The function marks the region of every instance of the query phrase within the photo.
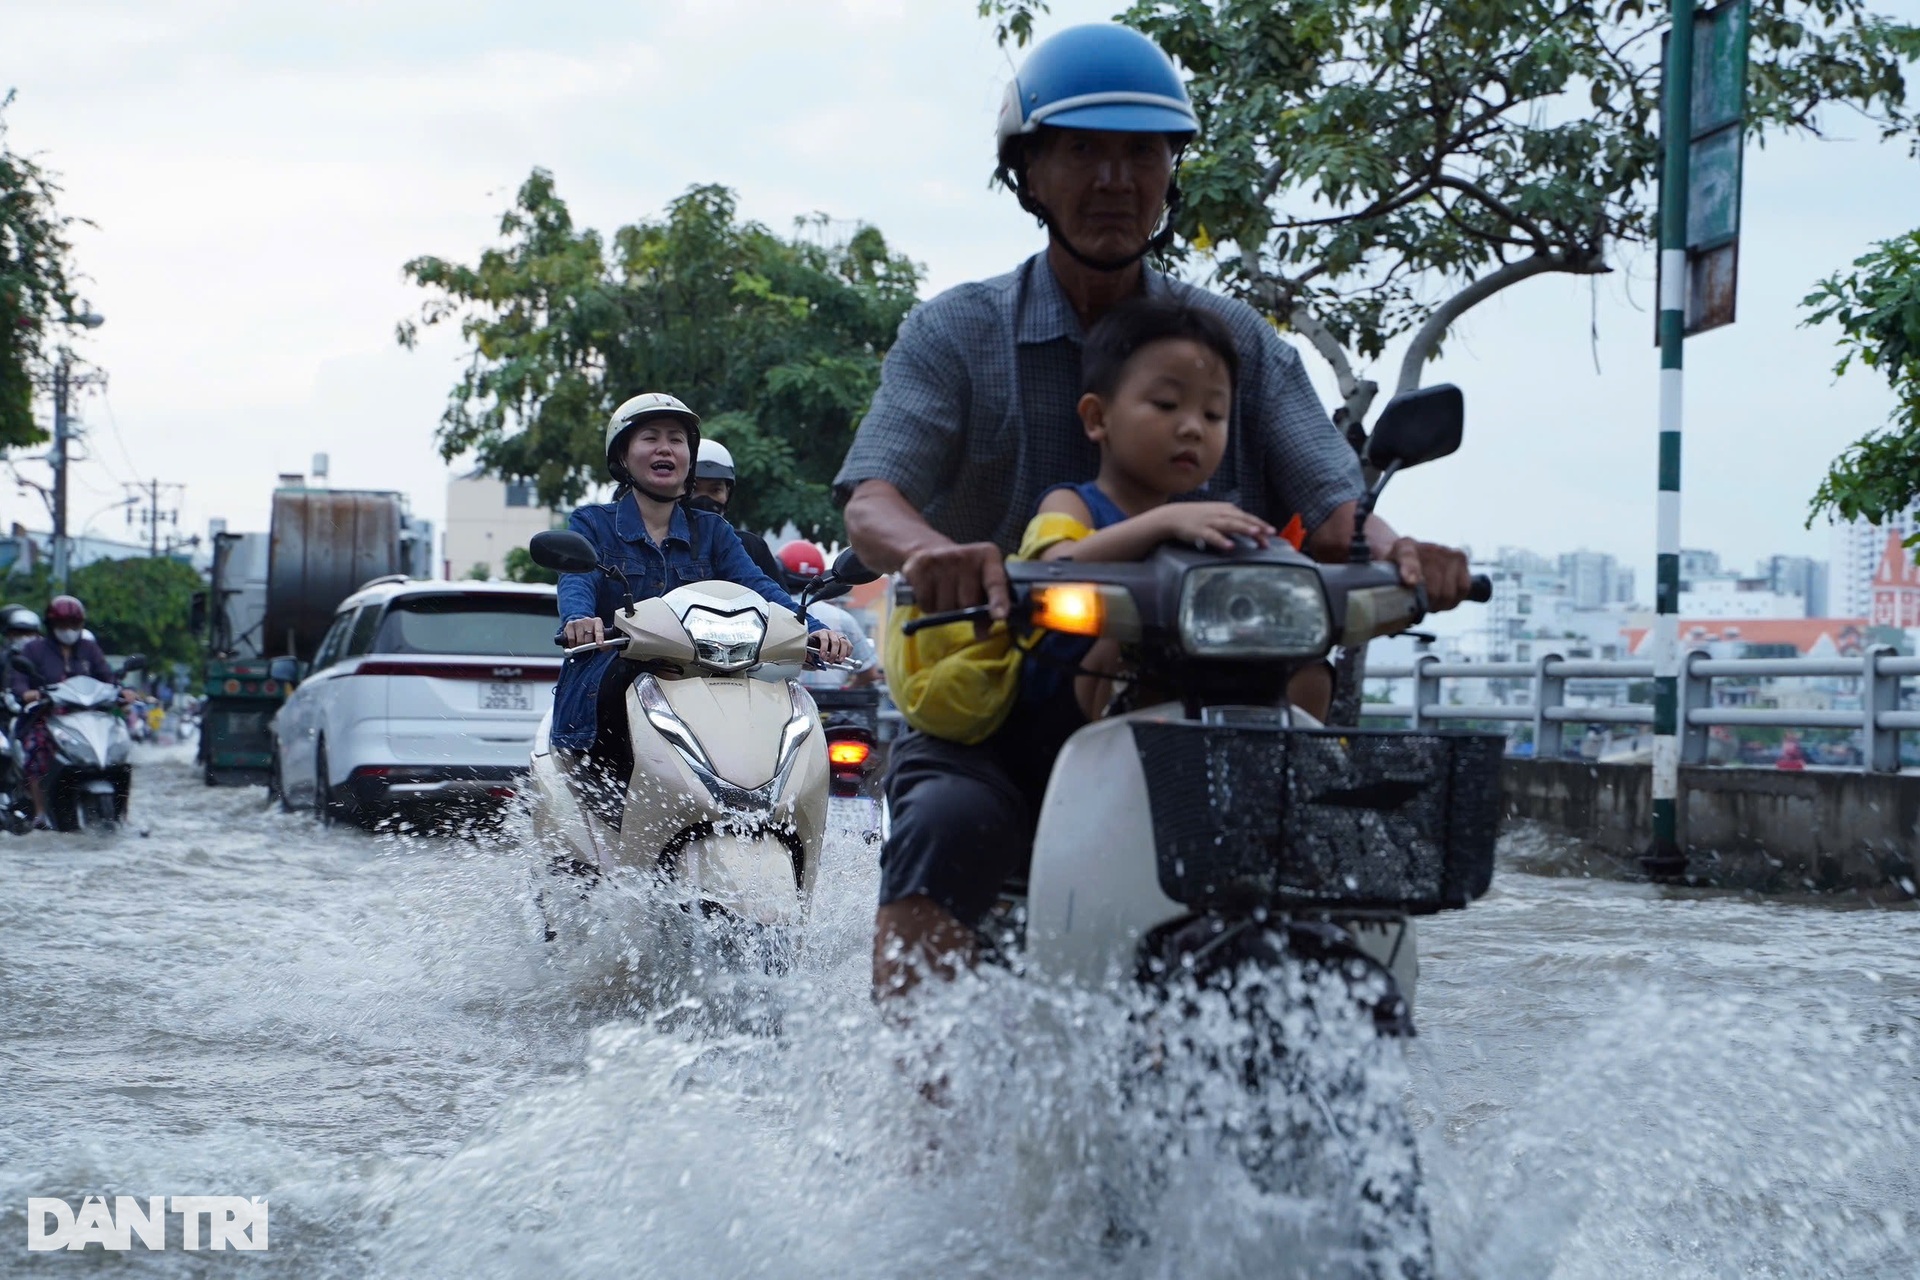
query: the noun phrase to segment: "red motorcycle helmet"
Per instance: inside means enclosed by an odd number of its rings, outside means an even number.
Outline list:
[[[86,620],[86,611],[82,602],[76,597],[69,595],[62,595],[54,598],[50,603],[46,612],[45,619],[49,629],[65,624],[69,624],[75,627],[83,627]]]
[[[796,539],[785,544],[778,550],[777,557],[788,573],[797,579],[805,580],[825,572],[826,562],[824,550],[813,542],[803,539]]]

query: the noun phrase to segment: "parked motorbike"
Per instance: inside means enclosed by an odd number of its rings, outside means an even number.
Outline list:
[[[39,700],[27,708],[10,747],[15,770],[24,770],[25,758],[21,740],[29,716],[47,716],[54,752],[53,768],[43,781],[49,816],[57,830],[112,829],[125,819],[131,786],[131,736],[120,703],[120,686],[85,675],[74,675],[45,687]],[[145,658],[135,655],[122,666],[119,676],[145,668]]]
[[[812,650],[804,621],[735,583],[707,580],[619,609],[613,638],[568,650],[569,658],[611,648],[618,654],[601,683],[598,740],[590,751],[570,756],[551,747],[551,710],[536,732],[531,765],[535,831],[559,855],[555,863],[581,877],[633,884],[636,875],[684,907],[790,936],[804,920],[822,854],[832,767],[817,709],[807,690],[794,680]],[[607,572],[625,584],[618,569],[600,565],[590,542],[575,533],[555,530],[535,535],[529,546],[535,562],[561,572]]]
[[[1043,980],[1126,994],[1138,1009],[1139,1053],[1124,1082],[1129,1096],[1172,1119],[1183,1134],[1206,1128],[1234,1148],[1261,1186],[1318,1198],[1339,1194],[1327,1178],[1348,1178],[1371,1268],[1398,1277],[1432,1273],[1416,1151],[1397,1091],[1368,1090],[1366,1067],[1326,1067],[1316,1043],[1337,1016],[1375,1052],[1412,1033],[1409,917],[1463,907],[1489,888],[1499,812],[1500,735],[1321,727],[1287,705],[1288,677],[1340,645],[1355,646],[1417,624],[1427,603],[1385,563],[1317,564],[1282,544],[1223,553],[1169,543],[1139,563],[1009,562],[1016,626],[1119,639],[1128,658],[1131,707],[1079,728],[1060,751],[1043,799],[1026,882],[1007,884],[983,932],[987,955]],[[1394,473],[1455,451],[1463,415],[1457,388],[1437,387],[1399,397],[1384,410],[1367,455],[1381,477],[1362,504],[1362,520]],[[984,606],[918,618],[911,630],[985,618]],[[1472,598],[1487,600],[1492,584],[1477,579]],[[1219,1037],[1223,1006],[1233,1033]]]

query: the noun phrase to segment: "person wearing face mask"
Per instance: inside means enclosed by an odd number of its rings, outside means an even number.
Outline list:
[[[692,484],[692,495],[686,502],[690,509],[710,512],[727,518],[751,560],[771,581],[784,582],[785,575],[763,537],[748,529],[742,528],[726,513],[735,489],[736,479],[734,464],[730,452],[718,441],[702,438],[699,443]]]
[[[43,629],[39,616],[32,611],[21,606],[13,606],[4,611],[4,628],[7,647],[11,653],[21,653],[29,643],[41,636]]]
[[[9,689],[28,712],[21,717],[19,732],[25,763],[25,773],[35,812],[35,829],[50,829],[42,781],[53,765],[53,746],[45,715],[30,714],[42,698],[42,690],[71,676],[86,675],[110,683],[116,679],[100,645],[85,633],[86,612],[83,603],[72,595],[60,595],[50,603],[45,616],[52,636],[37,636],[17,651],[9,673]],[[21,620],[17,614],[9,626],[11,641],[11,628]]]

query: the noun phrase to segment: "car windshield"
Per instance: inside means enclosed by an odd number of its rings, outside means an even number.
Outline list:
[[[399,596],[390,603],[371,650],[376,653],[477,655],[529,657],[559,656],[553,640],[558,628],[556,604],[549,596],[474,593]]]

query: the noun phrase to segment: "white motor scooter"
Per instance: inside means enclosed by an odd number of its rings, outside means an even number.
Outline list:
[[[1285,545],[1220,552],[1167,544],[1140,563],[1008,563],[1016,625],[1121,641],[1133,687],[1129,708],[1077,729],[1058,754],[1038,818],[1027,880],[1006,885],[982,932],[988,954],[1045,981],[1122,994],[1137,1010],[1142,1045],[1125,1081],[1128,1096],[1178,1121],[1182,1133],[1217,1132],[1265,1186],[1351,1206],[1370,1274],[1426,1277],[1433,1270],[1415,1144],[1396,1089],[1372,1087],[1370,1066],[1412,1032],[1409,916],[1463,907],[1488,889],[1499,816],[1502,737],[1476,733],[1328,728],[1296,714],[1286,701],[1289,677],[1339,644],[1356,646],[1414,625],[1426,611],[1423,594],[1403,587],[1393,566],[1368,563],[1364,544],[1349,565],[1318,565]],[[1368,448],[1381,480],[1361,504],[1361,521],[1395,471],[1452,453],[1461,438],[1460,392],[1444,385],[1399,397],[1385,409]],[[911,630],[983,619],[977,608],[915,618]],[[1361,1046],[1345,1058],[1326,1047],[1334,1040]],[[1471,598],[1487,600],[1492,584],[1477,579]]]
[[[569,658],[611,648],[618,654],[601,683],[598,739],[588,753],[564,753],[551,748],[551,710],[536,732],[531,764],[535,831],[561,867],[588,879],[627,884],[701,911],[788,933],[803,924],[825,844],[830,772],[826,738],[810,694],[794,679],[810,655],[809,635],[802,620],[735,583],[708,580],[624,607],[617,612],[614,638],[568,650]],[[588,540],[568,531],[551,531],[534,536],[529,547],[535,562],[561,572],[605,571]]]
[[[54,750],[53,768],[42,781],[49,815],[57,830],[112,829],[125,819],[131,786],[131,737],[120,704],[120,686],[85,675],[74,675],[44,688],[40,707],[29,706],[27,715],[47,717]],[[11,747],[17,767],[24,768],[24,746],[17,735]],[[145,667],[145,658],[135,657],[127,661],[121,674]]]

